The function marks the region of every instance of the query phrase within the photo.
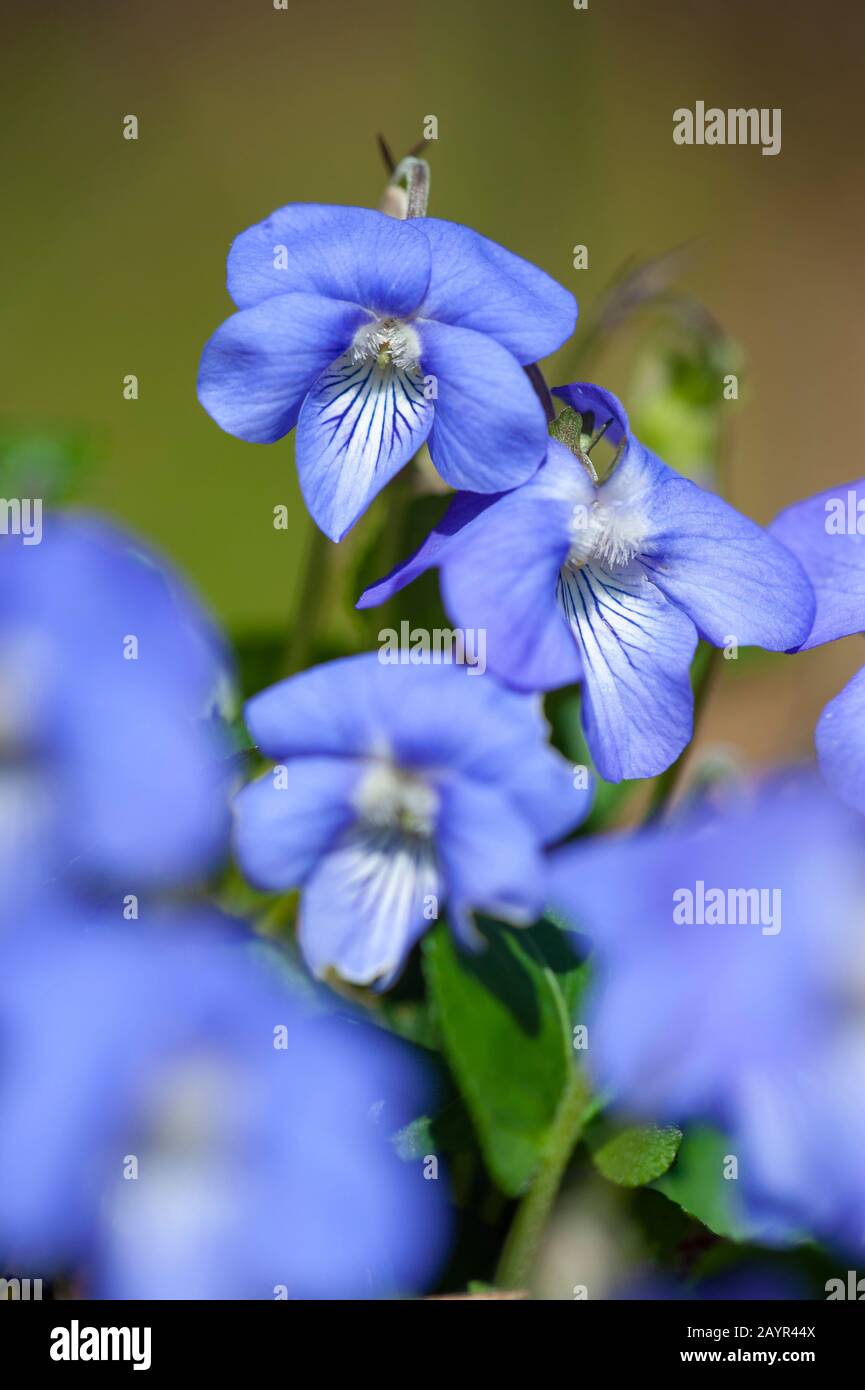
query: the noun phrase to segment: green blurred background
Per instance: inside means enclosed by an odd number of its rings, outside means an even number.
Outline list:
[[[195,379],[200,347],[231,308],[224,287],[224,256],[235,234],[289,200],[378,204],[385,178],[373,137],[381,130],[399,154],[420,138],[425,115],[436,115],[431,212],[472,225],[540,264],[575,292],[586,313],[625,260],[652,257],[687,242],[679,283],[707,307],[744,350],[743,400],[729,405],[728,496],[762,523],[795,498],[862,474],[865,335],[860,309],[865,218],[863,72],[865,9],[858,0],[817,4],[803,0],[594,0],[581,12],[568,0],[300,1],[276,11],[271,0],[6,1],[2,124],[4,257],[0,407],[3,427],[71,430],[94,456],[79,495],[134,528],[175,558],[234,634],[290,623],[311,530],[296,487],[292,440],[264,448],[223,435],[196,403]],[[860,638],[802,657],[725,663],[700,740],[729,743],[757,761],[808,752],[818,709],[865,659]],[[783,108],[783,149],[774,159],[751,147],[681,148],[672,141],[672,112],[701,98],[709,105]],[[591,373],[626,398],[650,327],[638,319],[601,346]],[[123,400],[122,380],[130,372],[141,379],[138,401]],[[133,113],[141,122],[138,141],[122,139],[123,116]],[[289,531],[273,529],[273,507],[289,505]],[[589,269],[574,270],[572,247],[589,247]],[[549,379],[570,374],[564,349]]]

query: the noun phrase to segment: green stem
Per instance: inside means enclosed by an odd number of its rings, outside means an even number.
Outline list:
[[[285,664],[285,674],[291,674],[303,668],[307,661],[318,624],[320,613],[324,610],[328,583],[331,542],[313,522],[311,539],[308,546],[294,622],[288,639]]]
[[[521,1201],[507,1238],[496,1274],[495,1283],[502,1289],[521,1289],[527,1286],[539,1247],[566,1168],[588,1117],[591,1097],[588,1085],[582,1074],[574,1068],[562,1097],[531,1187]]]
[[[645,827],[660,819],[677,789],[686,759],[691,748],[707,703],[707,698],[718,663],[719,649],[711,647],[705,657],[703,663],[694,680],[694,723],[691,744],[668,769],[655,779],[648,807],[642,823]]]

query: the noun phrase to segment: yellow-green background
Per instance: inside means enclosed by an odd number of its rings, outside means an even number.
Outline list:
[[[309,530],[296,487],[291,441],[260,448],[223,435],[196,403],[195,378],[201,344],[231,308],[224,289],[224,255],[234,234],[289,200],[376,204],[384,178],[373,135],[381,129],[399,152],[419,138],[425,115],[438,117],[431,212],[471,224],[540,264],[589,305],[622,261],[692,241],[684,281],[746,348],[748,399],[735,408],[731,477],[734,501],[762,522],[795,497],[865,473],[861,457],[865,407],[862,299],[865,8],[856,0],[590,0],[585,12],[565,0],[290,1],[286,12],[263,0],[5,0],[1,135],[3,182],[0,406],[4,423],[71,426],[93,433],[99,455],[84,496],[158,544],[189,574],[220,617],[235,630],[289,621]],[[853,639],[828,651],[724,674],[703,737],[727,739],[760,760],[807,750],[818,708],[865,659],[865,644]],[[672,111],[701,99],[709,105],[783,108],[783,150],[773,159],[752,148],[680,148],[672,142]],[[600,366],[612,389],[626,389],[625,346],[617,344]],[[271,509],[284,501],[294,520],[288,532],[273,530]],[[140,376],[140,400],[123,401],[122,377]],[[572,269],[573,244],[589,246],[589,270]],[[138,142],[121,138],[126,113],[140,118]]]

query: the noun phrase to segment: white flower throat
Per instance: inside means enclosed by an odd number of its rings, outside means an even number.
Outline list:
[[[352,962],[337,959],[316,969],[321,975],[330,963],[342,977],[363,985],[392,979],[400,968],[402,945],[406,932],[415,932],[436,913],[444,888],[437,859],[435,830],[439,807],[439,794],[421,774],[399,767],[386,754],[370,760],[353,800],[357,819],[334,851],[333,867],[352,905],[352,918],[363,927],[362,948]]]
[[[382,369],[392,366],[401,371],[410,371],[418,367],[420,356],[420,341],[414,329],[406,323],[394,318],[384,318],[362,326],[355,334],[350,352],[353,363],[374,362]]]
[[[575,504],[572,520],[572,540],[564,567],[577,571],[594,561],[609,570],[618,571],[626,569],[642,549],[648,529],[644,518],[629,502],[598,496],[590,503]]]
[[[360,820],[369,828],[392,831],[407,837],[430,840],[433,836],[439,801],[437,792],[418,774],[399,767],[389,761],[380,761],[375,763],[362,782],[357,795],[356,804]]]

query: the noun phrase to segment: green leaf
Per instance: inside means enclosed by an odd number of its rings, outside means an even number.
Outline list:
[[[724,1178],[725,1161],[731,1153],[732,1141],[726,1136],[706,1126],[686,1131],[675,1162],[668,1172],[653,1183],[653,1187],[717,1235],[736,1241],[755,1238],[757,1233],[746,1222],[739,1197],[737,1180]]]
[[[676,1157],[682,1138],[681,1132],[673,1127],[630,1127],[611,1133],[609,1125],[601,1125],[594,1136],[590,1133],[587,1139],[595,1165],[602,1175],[610,1181],[624,1187],[637,1187],[653,1182],[668,1170]]]
[[[473,956],[459,950],[443,922],[423,942],[424,970],[446,1057],[473,1120],[487,1167],[500,1188],[511,1197],[521,1194],[530,1182],[575,1060],[571,1023],[586,973],[574,954],[565,936],[548,922],[520,931],[485,922],[480,925],[487,947]]]
[[[395,1034],[407,1041],[431,1051],[440,1051],[440,1044],[434,1022],[430,1017],[430,1010],[425,1000],[410,999],[406,1000],[397,999],[383,995],[379,1005],[378,1016],[382,1024]]]

